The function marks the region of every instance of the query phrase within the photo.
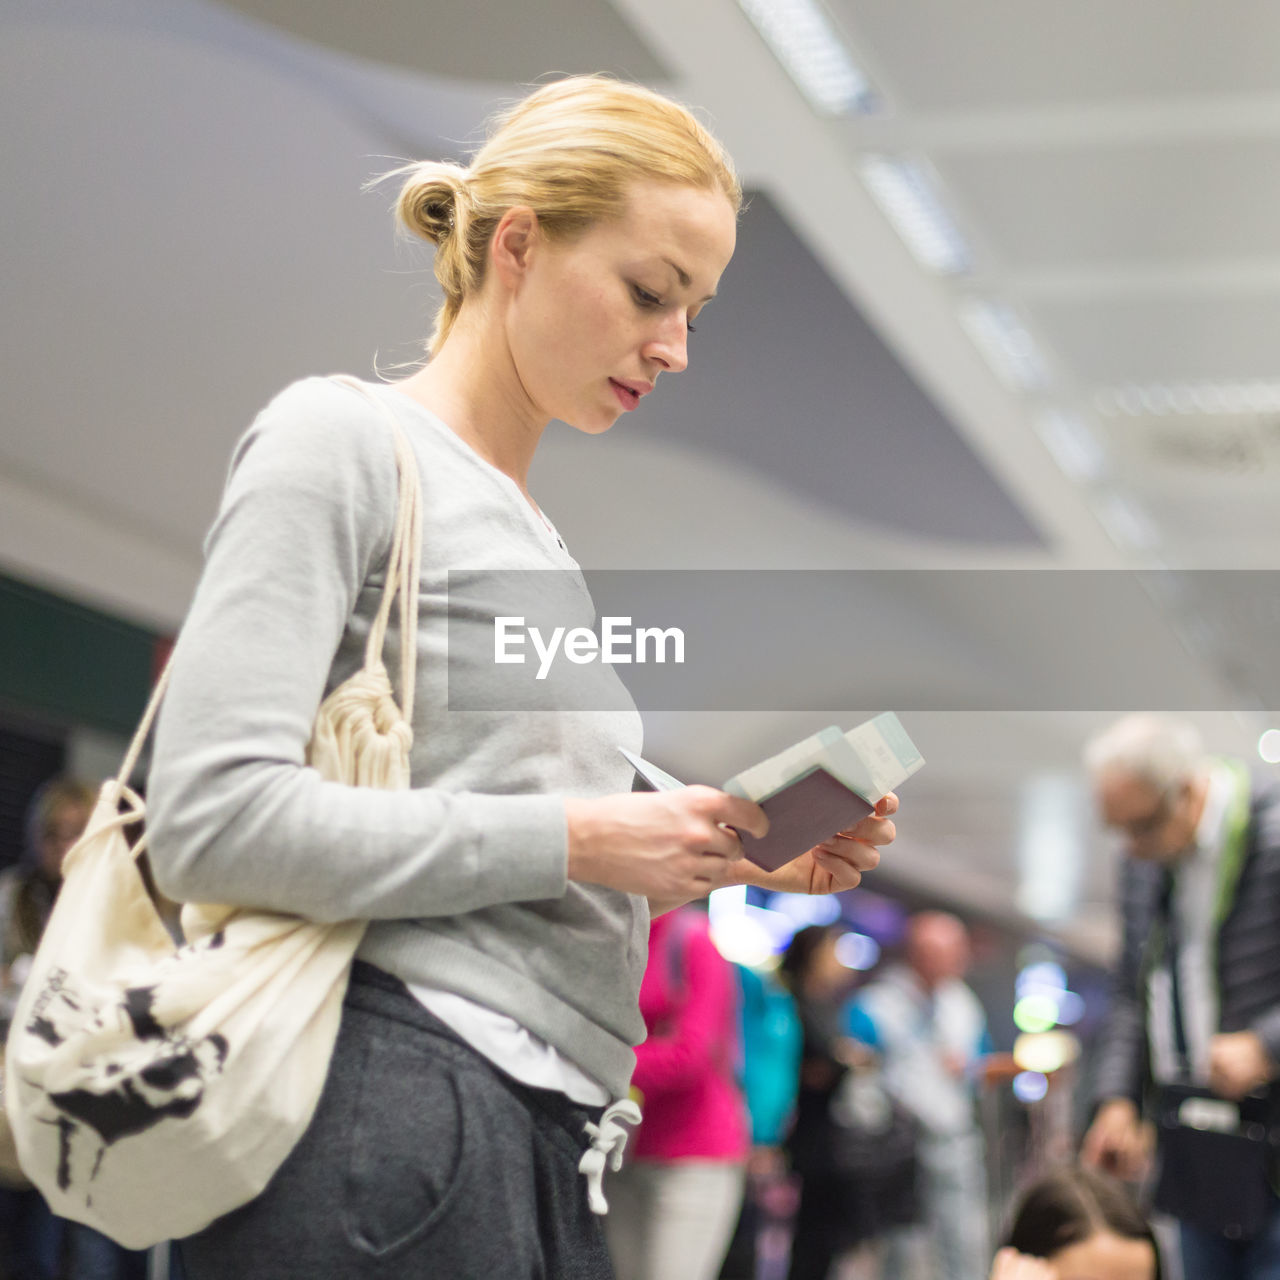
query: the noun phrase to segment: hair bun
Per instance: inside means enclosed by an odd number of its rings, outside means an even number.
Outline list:
[[[465,198],[468,172],[457,165],[437,162],[423,162],[413,168],[402,188],[396,206],[396,219],[406,230],[439,246],[452,235],[458,222],[459,202]]]

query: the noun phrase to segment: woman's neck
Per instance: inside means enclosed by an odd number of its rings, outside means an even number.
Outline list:
[[[527,476],[546,423],[536,412],[518,376],[499,325],[484,322],[483,318],[460,316],[439,352],[419,371],[397,384],[397,388],[428,408],[483,459],[513,479],[527,495]]]

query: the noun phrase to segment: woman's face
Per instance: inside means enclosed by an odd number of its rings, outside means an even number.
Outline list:
[[[585,432],[596,433],[607,430],[620,415],[636,407],[661,374],[687,367],[689,324],[714,294],[735,247],[736,214],[721,191],[647,181],[633,186],[620,218],[595,224],[580,236],[564,242],[535,237],[505,317],[514,369],[526,396],[543,422],[556,417]]]
[[[62,864],[70,849],[82,834],[91,816],[88,808],[75,802],[65,802],[57,806],[50,815],[47,825],[41,833],[38,845],[39,864],[49,878],[55,880],[60,877]]]
[[[1123,1237],[1108,1231],[1103,1231],[1057,1252],[1050,1258],[1057,1280],[1154,1280],[1157,1269],[1154,1251],[1149,1241]]]

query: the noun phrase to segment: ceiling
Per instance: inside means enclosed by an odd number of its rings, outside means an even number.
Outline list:
[[[1280,404],[1265,389],[1280,382],[1280,11],[1261,0],[1239,0],[1228,22],[1209,0],[1128,0],[1123,24],[1107,1],[828,0],[828,12],[875,88],[876,111],[839,120],[815,115],[733,0],[391,0],[373,7],[330,0],[9,0],[0,16],[5,298],[0,360],[5,409],[0,445],[0,569],[166,630],[180,623],[233,443],[258,407],[292,377],[338,369],[393,374],[418,355],[436,297],[427,257],[392,238],[385,194],[362,186],[403,157],[463,157],[493,106],[547,73],[605,70],[642,79],[696,104],[732,151],[751,192],[735,260],[695,340],[691,367],[622,428],[594,441],[553,429],[540,452],[533,488],[585,566],[614,569],[889,570],[859,583],[843,616],[818,629],[764,597],[704,705],[758,708],[649,715],[649,754],[685,777],[712,782],[814,728],[872,709],[876,671],[930,763],[904,794],[901,834],[883,873],[1014,920],[1035,896],[1037,787],[1065,787],[1073,859],[1054,925],[1082,954],[1102,955],[1111,942],[1108,857],[1091,827],[1076,765],[1084,736],[1135,700],[1194,712],[1215,748],[1249,752],[1280,698],[1272,669],[1280,618],[1267,572],[1280,568]],[[919,266],[871,196],[858,167],[870,156],[908,157],[926,175],[970,247],[969,269],[947,276]],[[1013,386],[984,359],[962,317],[978,303],[1009,307],[1042,357],[1032,383]],[[1144,570],[1143,591],[1115,604],[1097,576],[1063,571]],[[797,712],[770,711],[757,692],[766,665]],[[1124,673],[1143,654],[1148,684]]]

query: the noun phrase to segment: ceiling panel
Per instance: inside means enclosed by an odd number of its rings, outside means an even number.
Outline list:
[[[1134,487],[1144,508],[1167,535],[1171,543],[1196,554],[1197,550],[1212,547],[1221,554],[1235,544],[1252,544],[1266,561],[1280,564],[1280,506],[1275,501],[1275,480],[1269,499],[1234,501],[1220,491],[1209,494],[1198,494],[1184,490],[1176,493]],[[1212,556],[1213,561],[1228,567],[1237,564],[1233,553],[1223,558]]]
[[[607,0],[526,0],[516,5],[507,0],[381,0],[368,7],[341,0],[221,0],[228,7],[319,44],[417,71],[498,82],[529,83],[554,72],[609,72],[649,80],[668,78],[665,67]]]
[[[30,119],[38,100],[39,127],[0,133],[0,167],[23,178],[0,188],[0,222],[8,232],[0,260],[14,304],[0,314],[0,372],[9,412],[0,443],[0,470],[193,554],[216,505],[232,445],[260,404],[293,376],[339,369],[366,370],[380,341],[385,359],[428,331],[426,297],[402,279],[384,193],[361,194],[361,183],[387,165],[385,143],[295,76],[279,76],[263,61],[236,58],[219,49],[135,33],[35,26],[8,31],[0,47],[0,115]]]
[[[1273,379],[1280,375],[1280,294],[1257,296],[1210,296],[1187,293],[1178,296],[1108,297],[1101,304],[1095,299],[1038,300],[1026,307],[1038,331],[1085,385],[1109,385],[1128,382],[1178,382],[1208,379]]]
[[[970,0],[962,5],[949,0],[830,0],[831,6],[859,46],[867,51],[871,72],[880,71],[894,106],[913,111],[1031,106],[1203,94],[1234,94],[1280,90],[1280,8],[1264,0],[1239,0],[1228,7],[1188,0],[1127,0],[1119,7],[1111,0]]]
[[[1275,496],[1280,477],[1280,417],[1272,415],[1210,415],[1169,413],[1149,416],[1112,415],[1099,417],[1100,435],[1112,464],[1131,475],[1146,491],[1178,492],[1192,486],[1203,492],[1235,501],[1253,499],[1270,501],[1280,512]]]
[[[1280,138],[1240,138],[1225,140],[1183,140],[1175,143],[951,154],[935,152],[933,160],[967,220],[977,225],[1001,258],[997,266],[1012,270],[1073,265],[1163,263],[1205,258],[1230,260],[1253,257],[1280,257]]]

